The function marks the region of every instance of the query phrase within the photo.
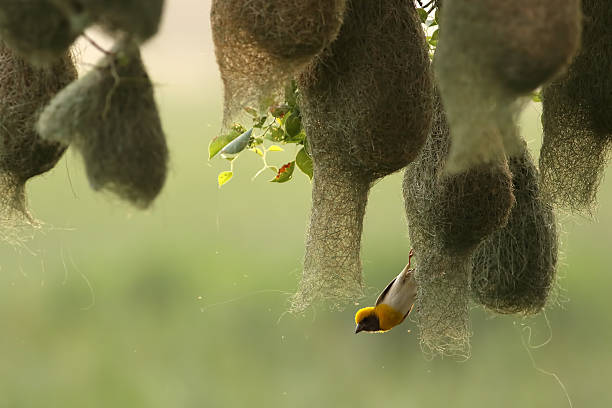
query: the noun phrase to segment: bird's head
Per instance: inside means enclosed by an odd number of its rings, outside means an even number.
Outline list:
[[[376,332],[381,331],[379,319],[375,312],[375,307],[367,307],[361,309],[356,313],[355,318],[356,326],[355,333],[358,333],[362,331],[371,332]]]

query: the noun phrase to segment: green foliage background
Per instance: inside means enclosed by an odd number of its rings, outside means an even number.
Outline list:
[[[564,393],[555,379],[535,369],[523,344],[530,326],[534,345],[544,342],[551,335],[543,316],[528,320],[491,316],[479,310],[473,310],[472,358],[465,362],[443,360],[427,361],[420,350],[414,325],[408,321],[386,335],[353,335],[355,306],[338,313],[320,309],[298,317],[284,314],[289,294],[297,287],[310,202],[309,178],[296,171],[293,182],[280,185],[251,177],[261,166],[261,159],[252,153],[237,161],[234,179],[220,190],[215,177],[228,166],[224,160],[207,161],[208,142],[220,130],[221,94],[214,66],[200,65],[202,80],[180,89],[155,68],[160,106],[172,153],[171,171],[167,186],[150,212],[140,213],[106,196],[90,192],[79,157],[70,152],[54,171],[29,185],[30,203],[35,214],[47,223],[46,230],[28,245],[32,252],[0,245],[0,407],[133,407],[390,407],[568,407]],[[539,367],[558,375],[567,388],[575,407],[612,407],[612,365],[609,293],[612,283],[612,184],[608,181],[601,186],[598,222],[563,216],[563,307],[547,311],[553,338],[546,346],[531,351]],[[373,187],[365,224],[362,256],[369,296],[361,304],[373,303],[379,290],[405,265],[409,248],[401,198],[401,175],[386,178]],[[522,123],[533,149],[540,143],[538,105],[528,107]],[[198,13],[170,7],[168,20],[181,22],[179,27],[196,27],[187,17],[206,19],[206,3]],[[170,55],[179,63],[172,70],[188,69],[190,62],[180,58],[197,54],[192,50]],[[290,162],[297,152],[288,148],[277,161]],[[170,41],[171,45],[203,33],[186,33]]]

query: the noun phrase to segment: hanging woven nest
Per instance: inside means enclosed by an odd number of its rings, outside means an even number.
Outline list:
[[[48,141],[41,138],[34,128],[38,113],[50,100],[58,92],[76,78],[76,72],[71,55],[67,53],[47,67],[34,67],[0,41],[0,124],[0,198],[0,223],[2,227],[0,239],[17,243],[20,239],[18,230],[20,226],[29,226],[38,224],[29,213],[26,203],[25,185],[28,180],[52,169],[62,156],[67,146],[63,143]]]
[[[0,37],[6,45],[29,62],[41,66],[51,65],[67,53],[70,46],[82,32],[71,25],[68,18],[58,6],[47,0],[0,0]]]
[[[434,118],[431,132],[417,159],[407,167],[404,178],[403,192],[410,237],[418,263],[415,273],[418,289],[415,311],[421,343],[427,353],[465,356],[469,354],[469,303],[471,256],[476,247],[489,236],[507,223],[514,200],[511,177],[506,161],[488,165],[483,165],[457,175],[447,175],[444,171],[449,152],[450,131],[441,99],[437,95],[434,106]]]
[[[298,84],[302,97],[300,105],[314,166],[311,221],[307,237],[303,274],[298,294],[293,298],[293,310],[302,310],[316,300],[330,300],[335,306],[362,296],[362,274],[359,254],[363,221],[370,186],[375,180],[403,168],[416,157],[425,140],[431,123],[432,87],[427,46],[417,13],[412,3],[401,0],[385,0],[378,2],[366,0],[352,0],[348,4],[343,26],[336,40],[299,78]]]
[[[445,3],[441,10],[439,42],[436,53],[436,74],[451,129],[452,143],[446,170],[450,173],[460,173],[479,165],[502,160],[507,156],[515,156],[521,154],[521,139],[513,130],[523,102],[521,98],[562,72],[576,52],[580,43],[581,17],[579,0],[556,2],[545,0],[520,0],[500,2],[496,0],[454,0]]]
[[[546,196],[554,205],[574,211],[590,214],[595,208],[598,188],[612,149],[612,46],[612,4],[604,0],[583,0],[584,23],[582,47],[565,75],[543,89],[543,110],[542,121],[544,134],[539,163],[542,181],[542,187]]]
[[[225,99],[224,124],[229,125],[245,106],[253,107],[265,111],[282,92],[286,83],[296,75],[335,39],[342,24],[346,4],[346,0],[305,0],[298,2],[290,2],[275,0],[213,0],[211,12],[211,24],[217,60],[224,85]]]
[[[514,193],[516,200],[507,225],[494,233],[477,249],[472,259],[473,264],[472,277],[472,296],[475,301],[498,313],[511,314],[536,314],[543,309],[556,282],[558,251],[558,241],[554,214],[550,205],[542,196],[539,186],[539,176],[529,152],[524,146],[523,154],[510,160],[509,166],[513,176]]]
[[[45,139],[73,145],[83,156],[88,177],[93,190],[108,190],[138,207],[147,208],[160,192],[166,180],[168,152],[165,139],[153,93],[153,87],[143,65],[137,45],[130,41],[121,41],[94,69],[59,93],[43,111],[37,125],[39,132]]]

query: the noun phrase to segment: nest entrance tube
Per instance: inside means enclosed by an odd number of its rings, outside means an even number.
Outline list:
[[[292,300],[292,310],[299,311],[314,302],[330,300],[333,307],[338,307],[363,295],[360,254],[361,234],[370,185],[366,183],[356,183],[353,179],[343,177],[316,166],[312,186],[312,195],[313,199],[311,221],[307,235],[306,248],[303,269],[303,275],[297,294]]]
[[[469,318],[469,294],[471,262],[469,257],[451,257],[440,254],[426,248],[414,254],[420,258],[415,274],[418,285],[417,290],[417,301],[415,305],[416,318],[419,329],[419,337],[424,353],[432,355],[447,355],[457,357],[467,357],[470,353],[470,342],[471,332]]]
[[[348,4],[342,28],[337,38],[297,79],[301,95],[300,106],[314,168],[311,220],[307,238],[303,274],[299,292],[293,299],[292,311],[302,311],[318,298],[327,300],[336,306],[363,295],[361,263],[359,256],[363,221],[369,188],[374,181],[402,168],[415,158],[423,144],[430,126],[432,97],[432,86],[426,42],[414,4],[402,0],[351,0]]]
[[[415,311],[421,342],[425,351],[434,354],[461,356],[469,356],[469,306],[471,255],[478,245],[507,222],[514,200],[510,173],[505,160],[494,165],[482,166],[457,175],[447,175],[444,170],[449,153],[450,141],[450,131],[442,103],[438,94],[434,104],[434,119],[432,129],[425,145],[416,160],[407,167],[404,178],[403,191],[410,238],[418,263],[415,273],[418,289]]]
[[[543,91],[543,107],[542,122],[544,134],[539,163],[543,190],[548,200],[557,206],[573,211],[591,213],[595,207],[597,191],[612,149],[612,49],[609,45],[612,41],[612,4],[605,0],[583,0],[584,25],[582,47],[570,66],[566,75],[546,86]]]

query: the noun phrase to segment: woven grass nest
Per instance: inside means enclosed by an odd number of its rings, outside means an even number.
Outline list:
[[[107,190],[141,208],[147,208],[160,192],[165,182],[167,170],[168,150],[153,93],[153,87],[141,59],[137,43],[127,40],[117,44],[114,49],[87,74],[60,91],[42,112],[36,127],[44,139],[71,145],[80,152],[84,160],[88,178],[94,190]]]
[[[45,67],[34,66],[10,49],[4,42],[0,41],[0,124],[0,198],[0,221],[2,228],[0,239],[14,242],[19,241],[19,230],[21,226],[36,225],[36,221],[27,209],[25,189],[26,182],[30,179],[46,172],[55,166],[67,148],[67,144],[42,139],[35,128],[38,113],[61,89],[77,77],[72,57],[69,52]]]
[[[366,0],[353,0],[348,3],[343,25],[336,39],[297,79],[302,98],[300,105],[314,166],[311,220],[307,235],[303,274],[298,293],[293,299],[292,309],[299,312],[316,300],[325,299],[335,306],[359,298],[363,293],[360,254],[361,234],[368,194],[372,182],[402,168],[415,159],[429,131],[432,101],[432,85],[427,48],[416,10],[411,3],[401,0],[385,0],[378,2]]]
[[[539,162],[543,189],[549,200],[556,206],[591,215],[596,205],[597,191],[612,150],[612,78],[612,47],[612,5],[606,0],[582,0],[584,19],[582,47],[570,66],[566,74],[550,84],[543,89],[543,110],[542,121],[544,136]]]

